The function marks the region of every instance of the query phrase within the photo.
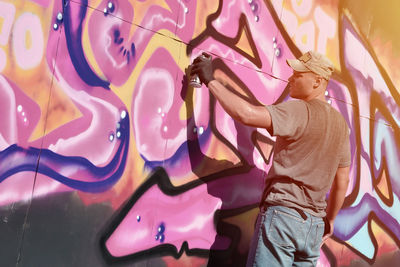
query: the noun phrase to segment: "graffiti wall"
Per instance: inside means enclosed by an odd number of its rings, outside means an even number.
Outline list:
[[[158,0],[0,0],[0,233],[0,260],[4,266],[244,266],[266,175],[270,167],[275,139],[265,130],[248,127],[234,121],[204,87],[192,89],[187,82],[187,68],[191,61],[203,52],[212,54],[217,77],[231,90],[252,103],[272,104],[288,100],[287,79],[292,73],[284,60],[300,56],[306,50],[315,50],[327,55],[335,65],[335,72],[326,92],[327,101],[343,114],[351,130],[351,179],[344,205],[337,218],[333,237],[322,247],[318,266],[391,266],[400,260],[400,126],[400,56],[399,3],[395,1],[305,0],[234,0],[230,1]]]

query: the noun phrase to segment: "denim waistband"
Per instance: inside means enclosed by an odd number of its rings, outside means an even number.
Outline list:
[[[306,212],[305,212],[302,210],[298,208],[292,207],[281,206],[283,207],[295,210],[302,218],[303,220],[307,220],[308,216],[307,216]],[[264,202],[264,203],[265,204],[261,205],[260,210],[262,212],[264,212],[269,208],[267,207],[280,206],[282,205],[277,205],[269,204]]]

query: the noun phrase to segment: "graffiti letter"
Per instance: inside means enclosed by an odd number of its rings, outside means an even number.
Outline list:
[[[14,26],[13,37],[13,48],[18,66],[25,70],[36,67],[40,63],[42,59],[44,46],[43,33],[41,23],[39,18],[31,13],[27,12],[19,17],[16,21]]]
[[[312,6],[312,1],[310,0],[291,0],[292,6],[296,14],[297,14],[300,16],[305,17],[310,13]]]
[[[327,41],[328,38],[333,38],[335,35],[335,30],[336,24],[334,20],[319,7],[316,7],[314,14],[315,20],[316,21],[318,21],[317,26],[319,29],[319,33],[317,45],[317,49],[320,53],[325,54],[326,51]]]
[[[302,51],[313,50],[314,50],[315,44],[315,27],[313,22],[311,21],[307,21],[299,26],[296,33],[295,34],[295,41],[296,43]]]
[[[0,2],[0,45],[5,45],[7,44],[15,14],[15,8],[12,4]],[[3,49],[1,47],[0,50],[0,71],[1,73],[4,69],[6,65],[7,60],[6,55]]]

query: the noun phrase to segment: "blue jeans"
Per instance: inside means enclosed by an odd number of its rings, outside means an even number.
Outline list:
[[[325,225],[323,219],[304,212],[307,218],[304,220],[297,210],[281,206],[270,206],[265,210],[262,209],[258,216],[254,235],[251,244],[247,262],[247,266],[266,266],[270,267],[295,266],[316,266],[320,253],[320,247]]]

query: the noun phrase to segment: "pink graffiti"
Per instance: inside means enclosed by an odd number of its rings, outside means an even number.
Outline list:
[[[90,43],[97,63],[104,74],[107,80],[118,86],[125,83],[135,67],[137,62],[143,54],[154,33],[162,29],[174,33],[177,26],[176,16],[183,18],[187,17],[180,1],[167,0],[169,10],[156,5],[149,5],[144,16],[142,21],[136,21],[135,16],[135,5],[127,1],[119,1],[114,3],[114,10],[111,15],[104,15],[104,13],[97,11],[106,8],[109,1],[102,1],[90,17],[88,24],[88,28]],[[185,25],[183,20],[182,25],[178,24],[178,28],[183,28]],[[193,2],[189,5],[193,6]],[[133,20],[133,24],[129,23]]]
[[[194,188],[173,198],[160,192],[154,187],[146,192],[127,214],[106,242],[107,249],[115,258],[134,254],[157,246],[161,243],[156,237],[157,223],[165,222],[166,231],[164,242],[175,246],[179,252],[184,241],[188,242],[189,248],[209,248],[216,237],[215,229],[210,231],[212,223],[212,215],[219,209],[223,210],[236,209],[244,206],[258,203],[263,187],[265,172],[269,166],[261,163],[260,169],[254,168],[244,173],[223,177]],[[180,136],[176,128],[184,130],[184,124],[176,120],[181,102],[177,96],[177,92],[166,83],[176,70],[169,72],[162,71],[164,64],[171,64],[172,60],[166,60],[166,63],[155,61],[159,58],[165,58],[162,51],[156,51],[143,70],[134,96],[133,107],[135,135],[141,152],[150,160],[162,160],[161,155],[166,159],[175,154],[177,148],[176,144],[181,144],[188,138],[182,130],[182,136],[169,144],[171,137]],[[232,49],[209,38],[201,43],[200,50],[194,50],[193,56],[198,55],[202,50],[208,51],[225,59],[227,65],[250,89],[255,96],[266,104],[270,104],[282,94],[286,84],[268,75],[254,71],[255,66],[242,55]],[[293,56],[280,34],[274,35],[278,30],[264,31],[263,25],[275,25],[271,17],[267,15],[267,10],[264,6],[265,10],[261,10],[259,19],[263,23],[250,22],[251,33],[260,37],[260,44],[271,43],[271,49],[257,46],[263,66],[260,70],[267,72],[273,70],[273,74],[279,77],[287,78],[291,73],[284,59]],[[241,147],[238,142],[251,144],[250,136],[254,129],[235,125],[231,118],[225,113],[218,103],[215,114],[217,129],[235,147],[239,149],[245,161],[254,166],[258,154],[253,145]],[[225,22],[226,28],[219,25],[218,32],[222,34],[229,34],[232,30],[232,25],[238,26],[238,10],[232,10],[230,5],[224,5],[219,20]],[[179,179],[175,172],[185,170],[189,172],[192,167],[188,162],[190,155],[179,159],[180,165],[169,165],[165,166],[172,180]],[[165,114],[169,116],[174,123],[175,129],[172,136],[165,129],[170,129]],[[279,43],[280,54],[276,54],[273,45],[274,37]],[[195,231],[181,231],[177,229],[187,229],[189,225],[198,225]],[[181,199],[194,199],[192,203],[196,208],[188,208],[187,203]],[[148,212],[148,203],[155,209],[161,211],[156,214]],[[152,146],[152,142],[157,141],[166,146],[160,148]],[[174,98],[175,102],[162,101],[161,99]],[[203,95],[204,89],[198,89],[197,93]],[[209,218],[205,221],[199,222],[197,218]],[[202,242],[197,241],[198,236],[202,236]],[[143,214],[143,221],[138,222],[138,215],[141,219]],[[154,105],[146,105],[150,100]],[[151,127],[142,127],[145,123]],[[166,212],[166,207],[172,208]],[[156,203],[150,199],[157,199]],[[204,108],[198,111],[208,110]],[[158,77],[151,79],[147,77]]]
[[[0,2],[0,46],[9,44],[15,63],[23,70],[35,69],[44,61],[42,78],[47,80],[50,87],[37,89],[48,92],[49,100],[55,92],[61,95],[62,105],[72,105],[79,113],[78,117],[52,130],[44,129],[43,136],[34,140],[30,139],[40,120],[53,112],[40,106],[18,86],[18,81],[14,81],[5,74],[0,75],[0,111],[3,116],[0,122],[0,151],[4,150],[14,144],[24,148],[32,147],[46,149],[59,155],[84,158],[96,166],[105,166],[116,154],[118,125],[123,112],[129,112],[133,141],[130,148],[131,156],[152,166],[162,165],[167,172],[171,183],[178,186],[196,185],[176,195],[170,195],[155,185],[145,191],[106,240],[106,248],[113,257],[123,257],[168,244],[180,250],[186,243],[189,249],[209,250],[216,239],[222,239],[221,251],[233,244],[229,237],[218,235],[214,223],[215,213],[256,206],[263,188],[265,175],[270,165],[264,161],[252,138],[255,132],[274,142],[265,130],[238,125],[218,104],[212,110],[210,95],[205,87],[197,89],[193,94],[194,101],[193,114],[187,117],[183,89],[184,73],[180,59],[185,54],[186,44],[197,38],[202,2],[165,0],[161,6],[149,2],[144,10],[145,1],[112,1],[112,11],[108,6],[110,1],[89,1],[84,19],[80,13],[86,1],[67,1],[71,11],[71,29],[75,30],[82,26],[82,45],[85,58],[95,74],[111,84],[110,90],[88,85],[79,75],[71,59],[63,24],[59,22],[57,30],[42,28],[49,24],[30,12],[16,12],[13,4]],[[341,112],[349,125],[353,160],[348,196],[355,196],[343,212],[362,206],[387,224],[385,230],[390,233],[398,233],[400,217],[398,197],[400,188],[396,174],[399,170],[398,144],[391,125],[379,110],[370,110],[378,98],[383,100],[394,124],[400,121],[399,99],[397,90],[388,78],[378,60],[344,17],[341,48],[343,53],[342,70],[330,82],[327,93],[333,107]],[[324,52],[329,39],[335,37],[337,25],[321,7],[314,7],[312,1],[290,1],[296,15],[285,9],[280,1],[271,1],[285,28],[278,27],[265,1],[235,1],[221,1],[220,13],[200,34],[205,36],[191,51],[190,60],[207,50],[231,72],[236,80],[242,82],[262,104],[272,104],[284,93],[287,79],[292,73],[284,60],[295,57],[292,51],[314,49]],[[49,194],[74,190],[39,173],[32,193],[35,172],[16,174],[0,183],[0,206]],[[366,217],[359,217],[354,225],[348,224],[354,220],[344,213],[339,216],[335,234],[366,258],[372,259],[376,251],[372,236],[368,231]],[[387,160],[387,174],[394,197],[391,205],[384,204],[374,185],[374,175],[384,167],[383,159]],[[236,161],[227,164],[225,169],[198,170],[207,159],[217,166],[224,160],[208,157],[216,142]],[[94,181],[87,172],[75,166],[69,167],[53,166],[58,173],[69,176],[79,181]],[[63,1],[35,0],[34,2],[44,9],[52,5],[51,26],[63,9]],[[95,198],[81,196],[85,204],[101,201],[113,201],[112,197],[125,198],[111,190]],[[9,64],[5,48],[0,47],[0,72]],[[198,160],[194,161],[189,146],[199,140]],[[320,267],[329,265],[328,256],[321,251]],[[158,39],[176,41],[176,47],[166,47]],[[131,90],[130,99],[120,99],[121,90]],[[364,197],[371,197],[378,208],[371,209]],[[243,36],[242,42],[234,43],[231,39],[238,35]],[[27,35],[31,37],[32,46],[25,47]],[[306,20],[299,25],[296,14]],[[141,179],[129,176],[126,171],[125,179]],[[294,43],[287,43],[287,33]],[[161,242],[160,226],[164,235]],[[254,45],[249,40],[250,36],[255,40]],[[313,20],[323,22],[316,25]]]
[[[173,244],[179,251],[184,241],[189,242],[189,248],[209,249],[215,240],[216,232],[214,226],[214,211],[220,208],[221,203],[217,198],[208,196],[206,184],[195,188],[188,193],[184,193],[177,196],[167,196],[156,186],[154,186],[146,192],[129,212],[124,219],[106,242],[106,246],[110,253],[115,257],[120,257],[132,254],[152,248],[164,243]],[[163,224],[166,226],[164,231],[159,230],[158,227]],[[162,236],[156,236],[162,231]],[[230,243],[226,239],[225,244]],[[221,248],[225,250],[228,246]]]
[[[46,132],[44,136],[32,141],[28,141],[31,133],[36,126],[40,116],[45,116],[47,109],[41,114],[36,105],[30,99],[24,98],[15,85],[13,91],[19,98],[15,101],[10,101],[15,107],[7,112],[17,114],[17,105],[21,105],[22,110],[18,115],[23,122],[15,123],[12,119],[3,121],[9,125],[3,125],[2,129],[15,129],[15,125],[26,128],[18,134],[6,134],[8,141],[24,146],[40,147],[49,149],[54,152],[66,156],[79,156],[87,159],[95,165],[105,165],[113,156],[118,145],[116,136],[117,132],[118,122],[121,118],[121,112],[126,109],[120,99],[112,91],[106,91],[102,88],[89,87],[78,76],[68,55],[65,36],[61,31],[50,31],[47,47],[46,58],[50,72],[54,70],[55,82],[52,88],[44,88],[50,95],[50,90],[61,90],[81,112],[82,116],[74,121],[69,122],[50,132]],[[17,174],[0,184],[2,191],[7,193],[5,198],[1,198],[1,204],[5,204],[20,200],[27,200],[31,197],[32,186],[28,187],[34,176],[24,178],[30,182],[25,182],[26,186],[21,186],[21,174]],[[36,180],[34,197],[56,192],[71,191],[71,189],[39,173]],[[78,167],[59,170],[63,174],[81,179],[83,173]],[[53,13],[54,19],[62,8],[62,1],[57,1],[54,6]],[[2,78],[2,86],[9,92],[11,87]],[[24,122],[22,112],[29,123]],[[69,5],[77,5],[70,1]],[[12,97],[12,93],[8,93],[8,97]],[[113,140],[110,140],[110,135],[114,136]]]

